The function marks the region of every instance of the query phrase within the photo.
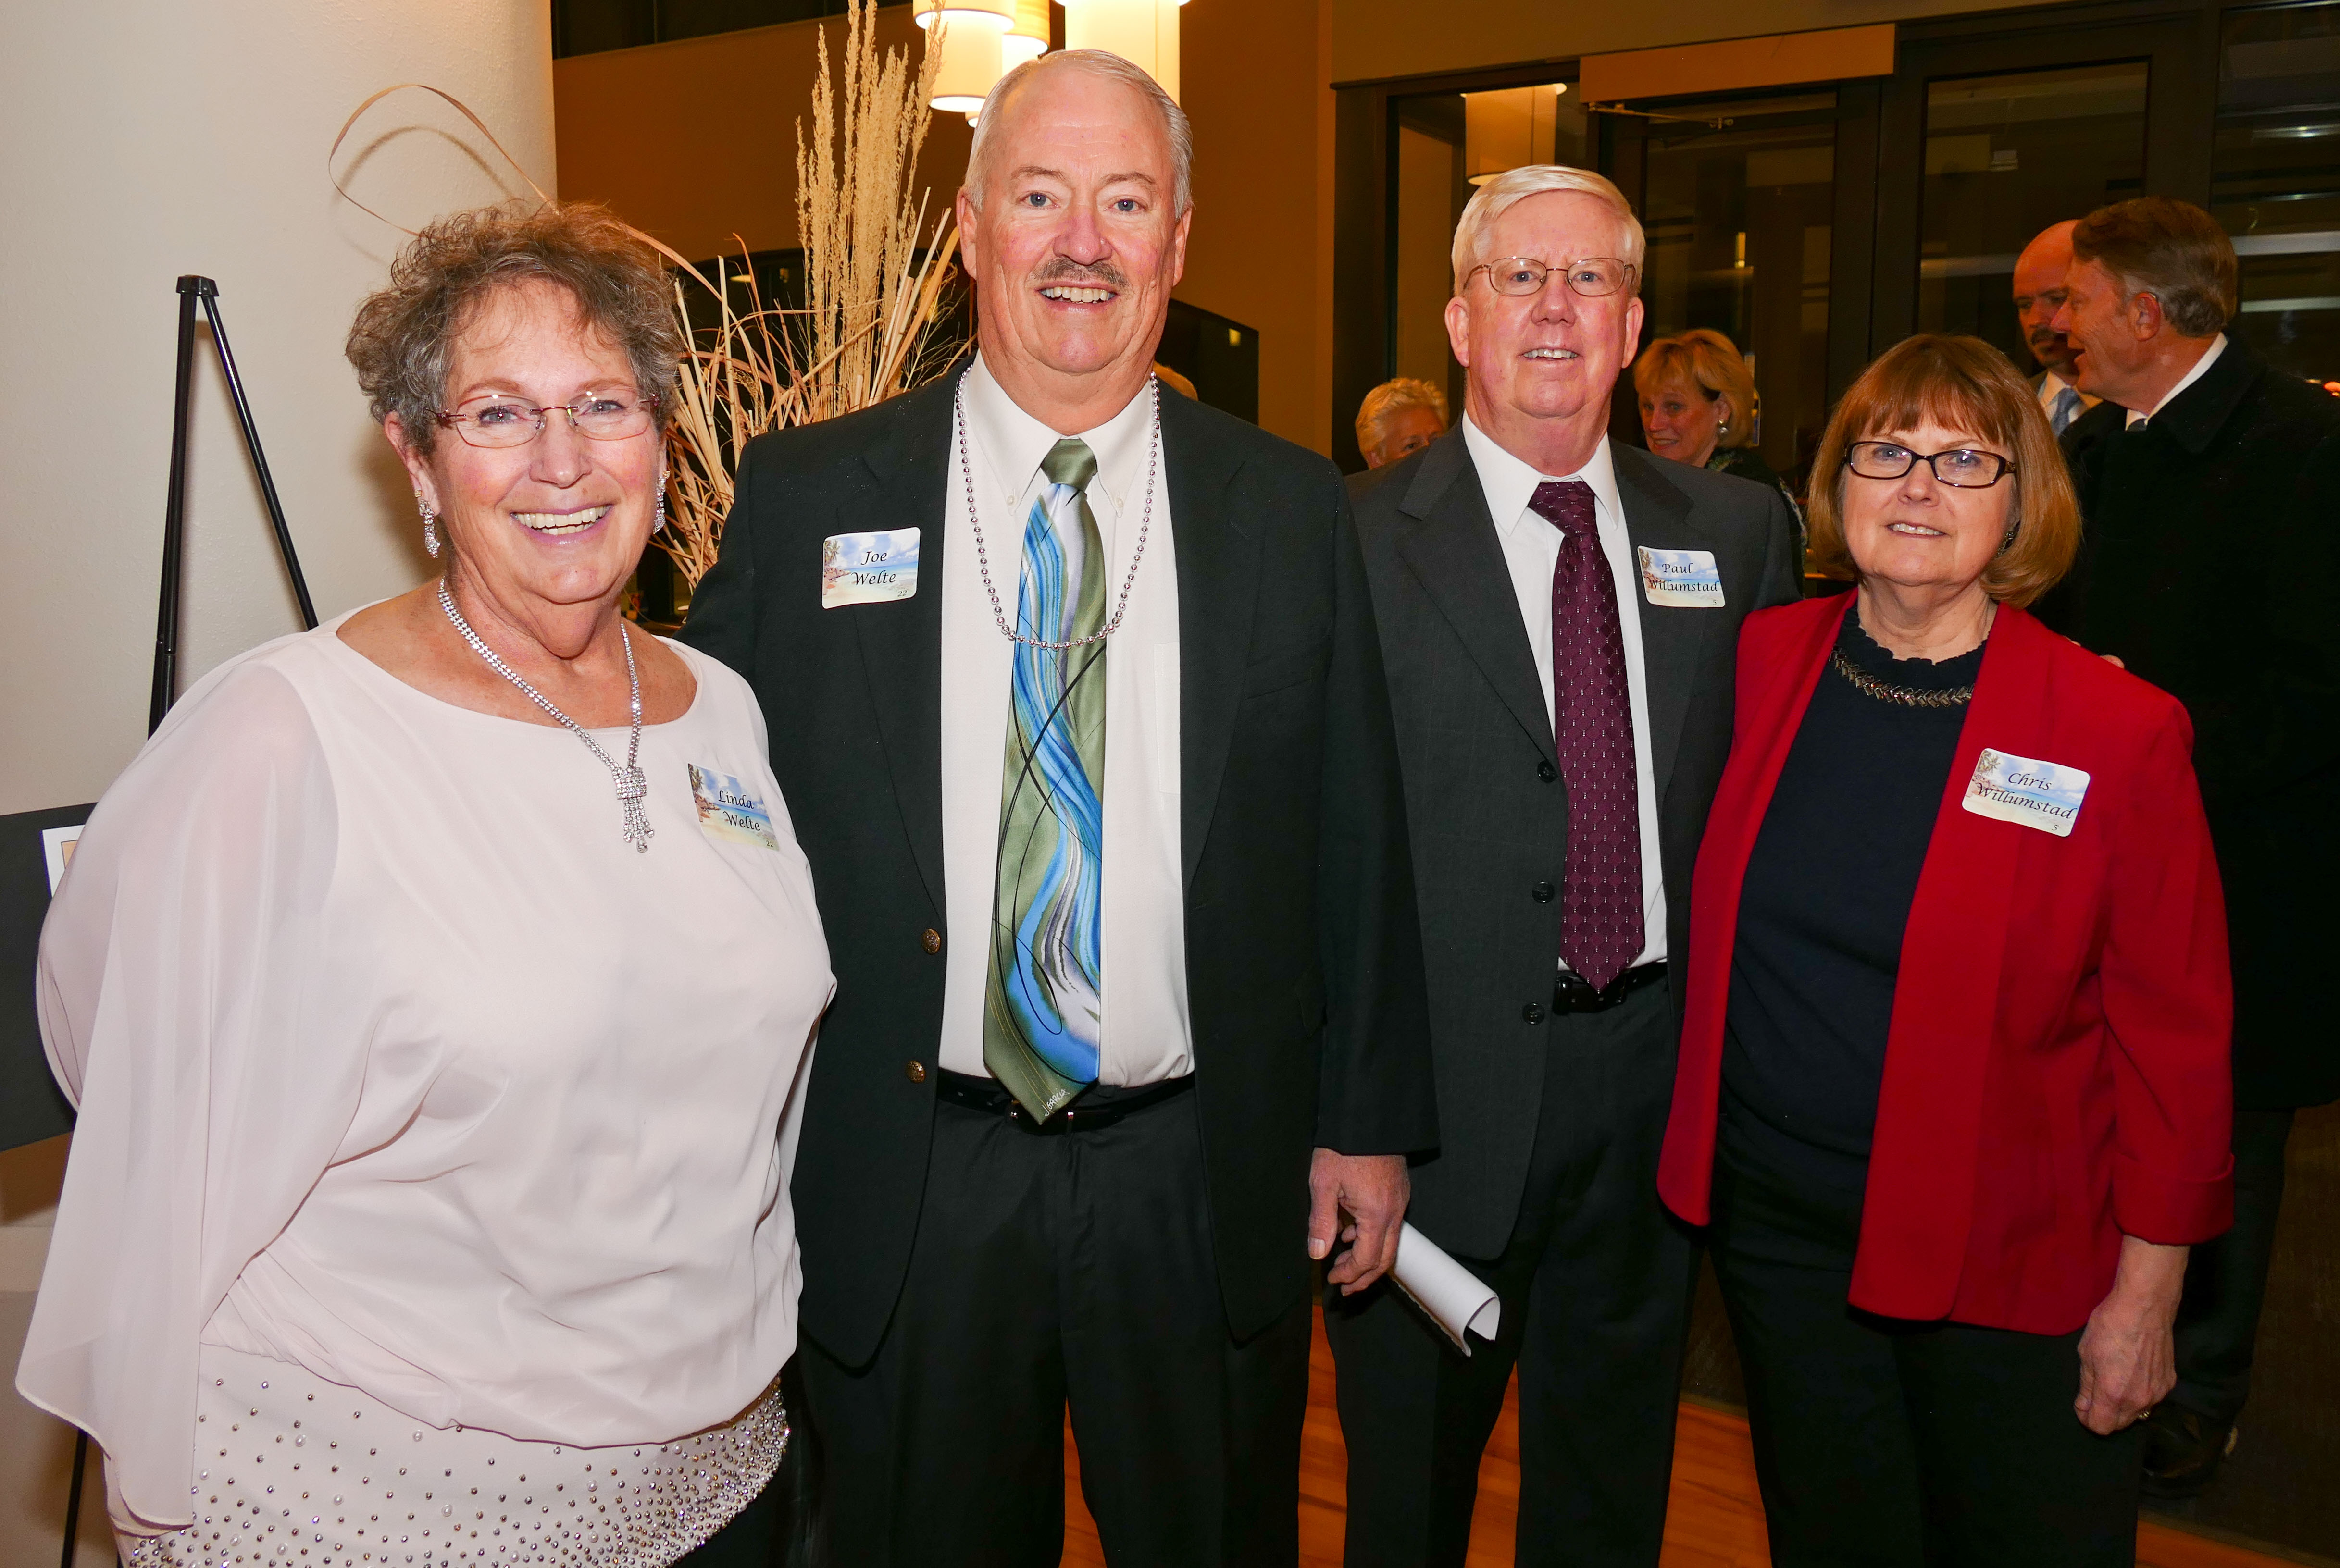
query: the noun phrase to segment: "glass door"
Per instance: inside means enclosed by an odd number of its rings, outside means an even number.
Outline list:
[[[2240,313],[2231,328],[2272,366],[2340,390],[2340,2],[2230,11],[2224,20],[2211,210],[2233,237],[2240,265]]]

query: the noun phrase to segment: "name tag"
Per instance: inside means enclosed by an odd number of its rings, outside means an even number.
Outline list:
[[[1638,549],[1641,575],[1647,602],[1659,606],[1698,607],[1723,607],[1726,599],[1713,553],[1702,550],[1657,549],[1644,547]]]
[[[1983,748],[1962,801],[1963,809],[1977,814],[2030,827],[2061,837],[2070,835],[2090,782],[2090,774],[2081,770]]]
[[[694,801],[702,831],[711,839],[778,849],[769,810],[739,778],[694,764],[688,765]]]
[[[832,536],[823,540],[821,603],[824,609],[905,599],[917,593],[920,529],[906,529]]]

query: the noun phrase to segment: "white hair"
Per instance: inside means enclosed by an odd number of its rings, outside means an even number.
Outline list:
[[[988,167],[990,132],[1004,115],[1012,94],[1025,87],[1036,73],[1069,70],[1118,83],[1135,90],[1160,113],[1175,165],[1175,215],[1184,213],[1191,205],[1192,130],[1187,117],[1174,99],[1142,68],[1108,50],[1057,50],[1025,63],[1006,74],[988,94],[975,128],[963,189],[972,205],[980,210]]]
[[[1629,202],[1612,182],[1594,172],[1564,165],[1531,165],[1506,171],[1480,186],[1467,204],[1457,225],[1451,251],[1455,295],[1463,295],[1468,274],[1488,259],[1482,253],[1486,236],[1502,214],[1524,198],[1549,192],[1576,192],[1591,196],[1611,210],[1619,223],[1621,260],[1635,270],[1636,293],[1645,258],[1644,232]],[[1538,258],[1549,261],[1586,258]]]

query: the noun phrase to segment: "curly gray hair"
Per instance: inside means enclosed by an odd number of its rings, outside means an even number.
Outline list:
[[[512,203],[451,214],[427,225],[392,263],[390,285],[362,301],[344,348],[376,420],[397,413],[414,449],[427,455],[434,445],[453,342],[496,291],[525,281],[542,280],[564,288],[574,300],[582,323],[620,344],[630,362],[639,393],[654,398],[660,429],[669,415],[683,340],[664,269],[656,251],[606,209],[596,204],[552,202],[530,211]]]

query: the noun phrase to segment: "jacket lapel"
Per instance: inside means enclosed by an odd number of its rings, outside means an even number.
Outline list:
[[[1160,397],[1164,474],[1175,550],[1180,635],[1181,828],[1184,876],[1190,883],[1207,834],[1241,698],[1257,597],[1262,536],[1236,514],[1229,491],[1242,463],[1207,440],[1196,406],[1177,395]]]
[[[1982,1109],[2006,947],[2016,921],[2015,881],[2028,828],[1968,813],[1961,802],[1983,746],[2036,755],[2054,744],[2044,735],[2046,628],[2020,609],[2002,605],[1978,676],[1905,928],[1879,1108],[1868,1191],[1888,1200],[1869,1203],[1850,1293],[1856,1306],[1891,1316],[1930,1320],[1951,1311],[1960,1270],[1942,1267],[1940,1259],[1964,1257],[1970,1228]],[[1948,1287],[1938,1298],[1896,1295],[1884,1281],[1942,1279]]]
[[[1460,428],[1443,438],[1425,453],[1399,508],[1409,521],[1398,537],[1397,550],[1504,704],[1549,760],[1557,761],[1551,719],[1506,560]]]
[[[1729,618],[1703,607],[1652,606],[1644,592],[1632,595],[1640,616],[1656,800],[1665,802],[1692,688],[1707,637]],[[1693,523],[1691,499],[1665,479],[1656,466],[1661,460],[1611,442],[1612,461],[1632,555],[1628,570],[1638,574],[1639,548],[1710,548],[1714,541]]]
[[[839,518],[839,531],[916,523],[920,528],[920,573],[927,588],[901,603],[898,613],[876,615],[857,611],[848,616],[859,639],[869,690],[869,708],[875,715],[907,836],[936,910],[946,909],[941,810],[939,686],[947,472],[953,440],[952,417],[958,378],[956,370],[901,398],[899,414],[887,436],[862,454],[878,488],[879,523],[866,518]]]

